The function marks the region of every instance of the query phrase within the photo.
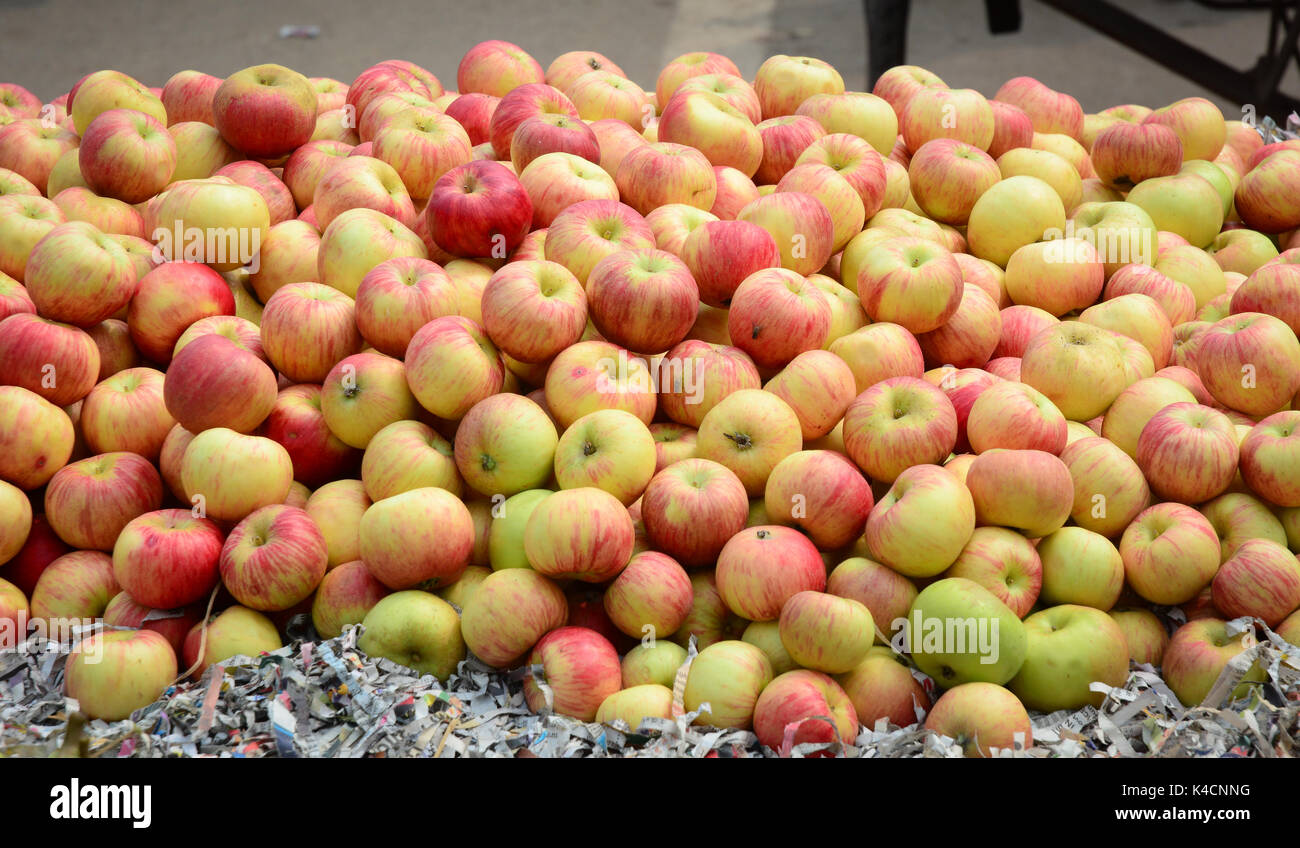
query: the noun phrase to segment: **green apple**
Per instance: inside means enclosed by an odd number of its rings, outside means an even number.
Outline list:
[[[1015,676],[1025,659],[1027,650],[1026,628],[1010,608],[978,583],[964,578],[945,578],[932,583],[919,593],[905,621],[890,623],[897,649],[906,647],[918,667],[946,688],[973,681],[1005,684]]]
[[[674,686],[678,670],[687,658],[687,649],[674,642],[663,640],[649,640],[634,647],[625,654],[621,663],[622,673],[622,684],[624,688],[647,684],[659,684],[670,688]]]
[[[1125,574],[1123,560],[1115,545],[1104,536],[1080,527],[1067,526],[1041,539],[1036,550],[1042,562],[1042,586],[1039,599],[1044,605],[1077,604],[1105,611],[1114,606],[1123,588]]]
[[[362,622],[364,631],[358,642],[358,647],[367,654],[385,658],[445,681],[466,656],[466,646],[461,634],[459,615],[450,604],[433,594],[417,590],[405,590],[388,595],[373,606]]]
[[[1133,188],[1127,196],[1127,202],[1137,206],[1147,212],[1158,229],[1175,233],[1183,237],[1191,245],[1202,248],[1211,244],[1221,229],[1224,216],[1221,198],[1214,185],[1197,173],[1185,172],[1176,175],[1148,179]]]
[[[489,530],[489,560],[494,571],[509,568],[531,568],[524,552],[524,529],[535,507],[553,492],[546,489],[531,489],[509,496],[497,509]]]
[[[751,622],[745,629],[740,640],[760,648],[767,656],[772,665],[774,674],[779,675],[799,667],[798,663],[792,659],[783,642],[780,633],[780,625],[779,621]]]
[[[1091,691],[1090,684],[1098,681],[1113,687],[1122,686],[1127,679],[1129,653],[1124,634],[1114,619],[1098,609],[1072,604],[1064,604],[1043,610],[1024,619],[1024,631],[1027,637],[1027,654],[1023,664],[1010,683],[1010,688],[1027,708],[1048,712],[1064,709],[1076,709],[1088,704],[1099,706],[1105,694]]]
[[[728,640],[713,644],[701,651],[693,661],[689,671],[684,696],[684,705],[688,712],[701,711],[694,723],[715,727],[748,729],[752,725],[754,709],[760,694],[773,679],[773,669],[765,653],[754,645],[738,640]],[[707,702],[709,709],[702,709]]]

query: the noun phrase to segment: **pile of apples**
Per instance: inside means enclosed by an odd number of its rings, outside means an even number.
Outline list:
[[[184,70],[155,90],[117,71],[95,71],[48,105],[18,85],[0,85],[0,647],[16,647],[29,627],[103,620],[69,655],[65,688],[93,718],[121,719],[212,664],[283,647],[288,620],[307,611],[324,639],[360,622],[362,650],[444,678],[470,653],[496,669],[537,666],[524,687],[530,707],[608,723],[698,711],[697,724],[753,729],[766,747],[854,740],[861,727],[922,722],[977,755],[1033,742],[1029,714],[1100,703],[1090,684],[1123,685],[1132,662],[1155,665],[1184,704],[1200,703],[1228,662],[1264,634],[1227,626],[1246,615],[1300,644],[1300,141],[1271,143],[1203,98],[1085,114],[1076,100],[1026,76],[1010,80],[989,99],[917,67],[894,67],[868,92],[847,92],[839,72],[818,58],[772,56],[749,82],[722,54],[683,54],[644,90],[599,52],[567,52],[545,68],[516,45],[489,40],[461,59],[454,92],[411,61],[380,61],[348,84],[263,64],[222,79]],[[678,706],[672,689],[696,641]]]

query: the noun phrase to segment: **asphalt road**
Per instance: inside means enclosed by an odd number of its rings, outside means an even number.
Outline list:
[[[469,45],[492,37],[515,41],[545,64],[567,49],[594,49],[605,53],[643,86],[652,88],[660,66],[685,51],[706,49],[727,54],[751,77],[764,57],[779,53],[819,56],[837,66],[851,90],[866,87],[866,28],[861,0],[533,0],[167,0],[0,0],[0,81],[19,82],[46,99],[63,92],[85,72],[112,67],[159,86],[175,71],[192,67],[221,77],[252,64],[277,61],[311,76],[331,76],[349,83],[361,69],[379,60],[404,57],[430,69],[450,88],[454,87],[456,65]],[[972,87],[990,95],[1009,77],[1027,74],[1075,95],[1089,112],[1126,101],[1158,106],[1190,94],[1209,94],[1136,53],[1031,0],[1023,0],[1024,20],[1020,33],[990,36],[979,0],[913,0],[907,61],[930,68],[954,87]],[[1186,0],[1129,0],[1124,7],[1238,67],[1250,67],[1265,47],[1268,12],[1215,11]],[[281,38],[281,26],[319,27],[316,38]],[[1226,113],[1236,113],[1236,104],[1214,97]],[[1293,77],[1287,88],[1300,91]]]

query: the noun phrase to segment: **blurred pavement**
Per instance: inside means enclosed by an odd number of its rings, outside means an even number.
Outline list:
[[[764,57],[779,53],[822,57],[838,67],[851,90],[866,85],[865,23],[862,0],[648,0],[613,2],[590,0],[349,0],[97,0],[0,0],[0,80],[20,83],[44,98],[55,97],[92,69],[115,68],[157,87],[178,69],[195,68],[221,77],[252,64],[277,61],[311,76],[330,76],[349,83],[366,66],[387,58],[408,59],[429,68],[451,89],[460,57],[473,43],[495,37],[519,43],[546,66],[557,54],[578,48],[604,52],[642,86],[652,89],[659,69],[677,55],[695,49],[728,54],[750,79]],[[1208,93],[1128,49],[1032,0],[1022,0],[1024,19],[1021,32],[994,37],[987,32],[983,3],[976,0],[913,0],[907,61],[930,68],[954,87],[972,87],[990,95],[1011,76],[1030,75],[1077,97],[1088,112],[1130,101],[1157,107],[1183,96]],[[1241,68],[1251,67],[1266,45],[1268,12],[1214,11],[1186,0],[1129,0],[1124,8]],[[279,38],[278,31],[283,25],[319,26],[318,38]],[[1235,105],[1213,96],[1229,116],[1238,112]],[[1300,84],[1293,73],[1284,88],[1300,93]]]

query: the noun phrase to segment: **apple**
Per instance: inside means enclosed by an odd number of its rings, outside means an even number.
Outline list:
[[[1102,435],[1120,448],[1131,457],[1137,458],[1139,440],[1144,428],[1158,412],[1175,403],[1195,403],[1196,399],[1192,392],[1174,380],[1162,377],[1153,377],[1137,381],[1122,392],[1107,411],[1103,420]]]
[[[527,192],[513,173],[497,162],[474,161],[454,168],[444,174],[434,186],[425,215],[433,240],[451,253],[461,256],[505,258],[522,240],[532,220],[533,210]]]
[[[587,582],[599,583],[614,577],[627,565],[632,553],[634,530],[632,519],[617,498],[602,489],[583,487],[560,491],[545,498],[533,511],[527,522],[524,538],[525,551],[529,564],[541,574],[554,578],[571,578]]]
[[[362,71],[347,89],[346,103],[357,116],[363,114],[373,99],[385,93],[407,93],[417,95],[431,101],[443,95],[443,86],[436,76],[422,67],[403,60],[385,60]]]
[[[259,356],[221,335],[214,334],[200,337],[189,343],[173,359],[167,371],[163,392],[167,411],[188,430],[195,433],[214,427],[226,427],[249,433],[265,420],[274,405],[276,394],[275,374]]]
[[[1151,496],[1147,482],[1136,462],[1112,442],[1103,438],[1092,437],[1080,439],[1069,444],[1059,455],[1071,474],[1074,490],[1074,503],[1070,516],[1077,525],[1111,538],[1118,536],[1150,504]]]
[[[681,203],[705,210],[712,206],[716,197],[717,187],[712,165],[703,153],[691,147],[666,141],[653,143],[631,149],[623,158],[615,175],[615,181],[623,200],[640,214],[645,215],[657,208],[671,203]]]
[[[1166,605],[1180,604],[1192,599],[1211,582],[1218,570],[1220,561],[1220,542],[1211,523],[1194,508],[1171,502],[1154,505],[1142,511],[1124,532],[1119,547],[1128,583],[1139,596],[1151,602]]]
[[[1261,313],[1246,312],[1232,315],[1217,322],[1197,337],[1196,348],[1197,371],[1215,400],[1228,407],[1255,416],[1267,416],[1284,408],[1300,387],[1300,346],[1294,332],[1277,318]]]
[[[1300,151],[1292,149],[1280,149],[1267,154],[1242,177],[1234,192],[1234,206],[1245,226],[1266,234],[1281,233],[1300,225],[1300,212],[1293,198],[1288,197],[1282,188],[1300,162]],[[1262,149],[1257,155],[1266,152]]]
[[[1038,308],[1056,317],[1091,306],[1101,296],[1105,282],[1104,265],[1094,246],[1088,241],[1076,238],[1066,238],[1024,245],[1012,254],[1006,266],[1005,285],[1007,294],[1014,303]]]
[[[1167,230],[1183,237],[1190,244],[1197,247],[1207,247],[1218,234],[1223,222],[1223,212],[1217,191],[1208,181],[1190,171],[1170,176],[1150,178],[1135,186],[1126,197],[1126,201],[1144,210],[1160,230]]]
[[[523,49],[512,43],[498,40],[479,42],[464,55],[457,68],[457,88],[462,94],[476,92],[502,97],[518,86],[542,82],[546,75],[539,63]]]
[[[87,395],[82,404],[79,427],[89,449],[96,452],[131,451],[151,461],[159,457],[168,434],[176,422],[165,406],[165,376],[150,368],[131,368],[120,372],[102,381]]]
[[[526,118],[515,128],[510,144],[510,161],[516,173],[521,174],[528,164],[542,155],[554,152],[566,152],[599,166],[600,156],[599,142],[594,132],[584,121],[566,114],[549,112]]]
[[[748,502],[744,486],[735,473],[722,464],[707,459],[691,458],[672,464],[652,477],[641,496],[641,512],[648,538],[652,546],[690,568],[713,563],[727,542],[746,525]]]
[[[1005,604],[981,585],[965,578],[949,577],[933,582],[919,593],[905,621],[894,623],[895,631],[901,627],[904,646],[917,666],[945,688],[975,681],[1004,684],[1014,677],[1025,659],[1027,650],[1026,628]]]
[[[287,610],[310,597],[326,573],[328,556],[322,532],[304,509],[282,505],[269,505],[253,511],[232,529],[222,548],[220,562],[221,582],[240,604],[259,611]]]
[[[72,422],[67,413],[35,393],[19,386],[0,386],[0,478],[25,490],[35,489],[46,484],[53,475],[68,462],[73,450],[75,436]]]
[[[333,569],[342,564],[360,559],[359,536],[359,525],[364,514],[372,502],[365,492],[364,486],[360,480],[344,479],[325,483],[313,492],[304,508],[322,532],[328,552],[328,568]]]
[[[717,191],[714,203],[709,211],[721,220],[735,220],[740,210],[760,196],[757,188],[752,179],[736,169],[724,166],[715,166],[713,170],[717,184]]]
[[[934,220],[956,225],[966,224],[975,203],[982,194],[1003,178],[996,161],[981,149],[959,140],[943,138],[928,141],[916,149],[908,166],[909,185],[918,205]]]
[[[678,88],[686,81],[694,77],[719,74],[724,74],[740,77],[740,72],[732,60],[720,54],[702,51],[682,54],[671,61],[661,70],[657,79],[655,92],[657,104],[666,104]]]
[[[895,377],[920,378],[924,370],[923,354],[914,336],[900,325],[882,321],[867,325],[836,340],[829,345],[829,351],[844,360],[854,374],[857,392],[861,393],[880,382]]]
[[[764,390],[779,397],[788,404],[800,420],[803,439],[807,442],[823,437],[842,420],[845,412],[856,395],[856,382],[852,371],[844,361],[830,351],[810,350],[798,354],[764,386]]]
[[[482,294],[481,307],[487,332],[498,348],[514,358],[530,363],[543,363],[579,340],[586,325],[588,299],[577,279],[563,265],[545,260],[513,261],[493,274]]]
[[[794,114],[808,116],[817,120],[829,134],[851,134],[866,141],[882,156],[890,153],[898,133],[898,120],[893,108],[887,99],[870,93],[848,91],[840,93],[821,92],[802,99]]]
[[[655,456],[655,474],[680,460],[694,458],[698,432],[693,428],[672,422],[655,422],[650,425],[649,430],[654,440]]]
[[[1058,455],[1066,446],[1067,436],[1066,419],[1048,399],[1028,385],[1005,381],[990,386],[979,395],[970,409],[966,425],[967,436],[974,451],[979,454],[995,448],[1039,450]]]
[[[21,284],[25,278],[25,271],[32,249],[47,234],[58,225],[65,223],[66,219],[61,209],[52,202],[42,197],[17,194],[0,196],[0,236],[0,270]]]
[[[234,183],[254,189],[262,196],[267,206],[272,226],[276,224],[295,219],[297,212],[294,199],[291,191],[278,175],[261,163],[246,160],[229,164],[214,172],[213,177],[229,177]]]
[[[320,231],[326,232],[334,220],[349,210],[368,209],[391,217],[407,228],[415,227],[416,215],[411,198],[397,171],[384,160],[354,153],[323,168],[312,196],[312,206]]]
[[[87,328],[112,316],[128,304],[136,286],[136,273],[124,247],[90,224],[75,221],[59,225],[48,231],[31,249],[21,278],[33,303],[42,317]]]
[[[533,570],[520,568],[494,572],[485,579],[470,598],[462,613],[461,628],[466,645],[480,660],[495,668],[507,668],[529,651],[543,635],[565,625],[568,609],[563,591],[552,581]]]
[[[1155,413],[1142,429],[1134,456],[1155,493],[1166,500],[1190,504],[1201,503],[1222,493],[1235,478],[1239,455],[1236,433],[1229,418],[1222,413],[1191,401],[1168,404]]]
[[[713,727],[747,729],[752,726],[755,707],[762,693],[773,679],[772,665],[762,650],[755,646],[739,640],[725,640],[707,646],[691,661],[684,691],[684,707],[689,712],[701,711],[695,722]]]
[[[996,749],[1009,750],[1029,748],[1033,743],[1032,726],[1028,714],[1018,698],[1002,686],[986,682],[975,681],[955,686],[945,692],[930,710],[925,722],[925,728],[955,741],[967,757],[993,757]]]
[[[994,114],[988,102],[979,92],[972,89],[957,89],[926,87],[915,92],[905,103],[899,116],[900,135],[910,151],[917,151],[928,141],[945,138],[954,139],[973,146],[986,152],[992,143],[994,132]]]
[[[176,145],[163,124],[146,114],[132,109],[111,109],[97,116],[86,129],[78,150],[79,169],[88,187],[98,194],[131,203],[144,201],[161,191],[170,181],[176,165]]]
[[[235,300],[225,279],[206,265],[190,262],[165,262],[140,277],[126,317],[133,344],[149,359],[162,364],[170,363],[178,339],[189,326],[202,318],[235,313]]]
[[[1179,700],[1188,707],[1205,706],[1216,707],[1220,705],[1204,703],[1224,669],[1236,656],[1254,647],[1256,641],[1250,629],[1230,636],[1225,620],[1214,618],[1204,618],[1186,623],[1173,633],[1165,650],[1162,665],[1162,677]],[[1229,696],[1233,700],[1247,696],[1251,689],[1250,683],[1265,681],[1265,670],[1253,664]]]
[[[413,489],[431,486],[442,488],[459,498],[462,489],[460,477],[454,463],[452,445],[430,427],[418,421],[405,420],[395,422],[383,428],[371,439],[362,458],[360,474],[368,496],[375,502]]]
[[[1033,337],[1023,352],[1021,368],[1022,381],[1038,390],[1054,403],[1067,419],[1081,421],[1089,420],[1103,413],[1130,382],[1125,371],[1123,349],[1117,341],[1119,336],[1106,330],[1078,322],[1063,322],[1044,330]]]
[[[329,430],[344,443],[355,448],[364,449],[375,434],[390,423],[415,418],[419,407],[407,384],[406,371],[401,361],[380,354],[363,352],[345,358],[334,364],[322,384],[321,409]]]
[[[139,515],[160,508],[164,488],[159,474],[147,460],[136,454],[119,452],[99,455],[66,465],[54,474],[46,488],[44,504],[47,519],[58,536],[74,548],[111,551],[123,527]],[[21,538],[14,552],[21,546]]]
[[[4,382],[28,389],[57,405],[67,406],[84,398],[95,386],[101,366],[100,351],[93,338],[77,327],[40,318],[36,314],[23,312],[0,319],[0,353],[8,367]]]
[[[212,103],[213,123],[231,145],[252,157],[273,158],[288,154],[311,138],[317,111],[317,98],[310,82],[301,74],[279,65],[265,64],[244,69],[225,79],[215,91]]]
[[[994,120],[994,134],[987,150],[988,154],[996,160],[1009,150],[1027,148],[1033,143],[1034,127],[1031,118],[1020,106],[994,99],[989,101]]]
[[[1128,676],[1128,649],[1122,629],[1106,613],[1088,606],[1063,604],[1048,608],[1028,617],[1024,623],[1028,649],[1023,665],[1009,684],[1010,689],[1028,708],[1044,712],[1079,708],[1087,704],[1100,705],[1106,693],[1092,691],[1090,687],[1095,681],[1114,687],[1123,686]]]
[[[1269,539],[1257,538],[1244,541],[1220,567],[1212,583],[1214,603],[1228,617],[1250,616],[1261,619],[1270,627],[1276,627],[1291,613],[1300,607],[1300,560],[1282,545]]]
[[[279,392],[274,405],[264,424],[262,434],[281,444],[289,454],[294,468],[294,479],[302,482],[309,486],[316,487],[345,475],[355,468],[358,457],[355,449],[342,442],[328,430],[321,408],[321,390],[319,386],[310,384],[287,386]]]
[[[488,496],[499,494],[507,496],[541,486],[551,474],[558,437],[554,423],[543,409],[533,401],[520,395],[498,394],[484,399],[473,406],[461,421],[455,438],[455,461],[463,479],[475,491]]]
[[[0,166],[21,176],[41,192],[47,194],[50,175],[61,156],[69,150],[77,148],[77,136],[66,128],[56,125],[48,125],[42,119],[18,119],[0,126]]]
[[[1146,294],[1135,292],[1121,295],[1087,308],[1079,316],[1080,322],[1111,331],[1140,344],[1151,358],[1153,368],[1163,368],[1173,357],[1176,338],[1174,330],[1165,311],[1154,299]]]
[[[547,410],[561,427],[568,427],[581,416],[600,409],[613,408],[628,411],[647,423],[652,420],[657,403],[656,391],[678,376],[672,370],[651,372],[648,361],[608,342],[591,340],[578,343],[567,348],[554,358],[545,369],[543,378],[531,380],[533,384],[542,383]],[[683,388],[693,389],[699,382],[686,384],[694,375],[682,371]]]
[[[729,610],[753,621],[769,621],[778,618],[782,607],[790,597],[803,590],[821,592],[825,587],[825,569],[815,547],[805,536],[791,528],[774,525],[762,525],[741,530],[729,540],[718,555],[717,591]]]
[[[171,686],[177,675],[177,659],[171,646],[163,636],[148,630],[96,632],[77,643],[69,654],[64,675],[65,688],[68,696],[79,704],[81,710],[90,718],[117,721],[129,718],[131,714],[155,701]]]
[[[484,329],[471,320],[457,316],[446,316],[432,320],[416,331],[406,350],[406,379],[415,397],[426,409],[443,418],[454,420],[461,418],[477,403],[501,390],[505,376],[505,362]]]
[[[1142,123],[1148,125],[1156,124],[1167,126],[1175,132],[1182,146],[1182,155],[1185,160],[1213,160],[1222,148],[1227,136],[1226,124],[1218,107],[1203,97],[1188,97],[1177,101],[1167,106],[1153,110],[1142,119]]]
[[[573,204],[556,216],[548,228],[545,249],[545,259],[565,265],[585,287],[588,276],[597,263],[607,255],[623,249],[655,248],[656,244],[651,228],[637,211],[619,201],[611,200],[588,200]]]
[[[827,134],[817,121],[810,117],[798,115],[788,115],[768,118],[755,125],[762,139],[763,155],[757,170],[751,175],[756,185],[776,185],[787,172],[793,168],[802,154],[816,141]]]
[[[1002,180],[983,193],[971,208],[966,233],[971,252],[978,258],[989,260],[1005,268],[1013,254],[1021,247],[1041,240],[1050,232],[1063,232],[1066,224],[1065,208],[1056,190],[1038,177],[1017,174]]]
[[[881,381],[858,396],[847,408],[844,418],[844,442],[849,456],[869,477],[884,482],[892,482],[911,466],[941,462],[953,449],[957,436],[956,412],[946,394],[926,381],[912,377],[896,377]]]
[[[1300,507],[1300,488],[1297,484],[1297,473],[1294,468],[1298,454],[1296,437],[1300,430],[1297,424],[1300,411],[1283,411],[1267,417],[1254,426],[1240,444],[1240,469],[1243,479],[1252,490],[1273,504],[1283,507]]]
[[[626,506],[638,499],[655,472],[655,440],[642,420],[623,410],[607,409],[594,412],[580,418],[567,428],[558,441],[555,456],[555,477],[561,488],[570,489],[586,486],[596,487],[612,494]]]
[[[632,557],[625,568],[605,591],[603,603],[606,613],[620,631],[635,638],[665,636],[676,632],[685,620],[692,606],[693,589],[689,576],[675,560],[659,552],[643,552]]]
[[[466,645],[460,633],[460,622],[455,610],[448,602],[430,592],[408,590],[391,593],[376,602],[365,614],[363,622],[364,630],[356,646],[367,654],[384,658],[442,680],[450,678],[466,655]]]
[[[0,480],[0,563],[7,563],[15,559],[26,546],[33,527],[32,505],[25,492],[9,483]],[[13,575],[7,569],[6,574]]]
[[[1192,320],[1196,314],[1197,306],[1195,293],[1186,285],[1163,274],[1159,269],[1137,264],[1130,264],[1116,271],[1106,283],[1103,296],[1107,300],[1130,294],[1142,294],[1152,297],[1162,309],[1172,326]]]
[[[1074,487],[1069,470],[1058,457],[1040,450],[998,450],[978,455],[971,464],[965,480],[973,501],[976,519],[980,526],[1004,526],[1019,530],[1031,539],[1045,536],[1060,528],[1070,516],[1074,500]]]
[[[916,464],[899,474],[886,494],[877,501],[868,516],[865,528],[866,546],[872,557],[908,577],[929,577],[944,571],[955,561],[970,539],[975,526],[975,512],[970,494],[955,476],[936,465]],[[941,526],[936,526],[935,515],[945,516]]]
[[[625,689],[638,686],[655,684],[666,687],[673,685],[679,668],[687,659],[687,650],[671,641],[658,640],[647,644],[639,644],[625,654],[621,664],[622,676],[622,683]]]
[[[117,581],[137,602],[156,609],[173,609],[197,602],[208,596],[219,580],[219,561],[225,537],[214,521],[192,515],[189,510],[167,509],[143,513],[125,523],[113,546],[112,569]]]
[[[955,561],[944,573],[948,577],[958,577],[971,580],[981,585],[1005,604],[1019,617],[1027,615],[1038,599],[1044,578],[1044,568],[1034,545],[1021,534],[1001,527],[977,527]]]
[[[541,154],[520,170],[519,179],[533,205],[533,227],[549,227],[564,210],[578,203],[589,200],[618,200],[618,190],[612,176],[582,157],[566,152],[559,151]]]
[[[756,271],[744,279],[732,296],[728,314],[728,330],[737,347],[749,355],[760,368],[783,368],[801,353],[821,348],[828,338],[830,321],[830,305],[825,294],[796,272],[783,268],[769,268]]]
[[[795,526],[807,533],[816,546],[824,551],[842,548],[861,535],[873,502],[870,486],[856,467],[841,455],[831,451],[806,451],[793,453],[776,465],[768,479],[764,494],[765,509],[770,522]]]
[[[801,669],[782,674],[765,687],[754,708],[754,729],[762,745],[785,754],[791,745],[840,743],[856,739],[859,729],[859,722],[850,698],[832,677],[816,671]]]
[[[671,719],[672,712],[673,690],[665,686],[651,683],[627,687],[606,697],[598,709],[594,720],[599,723],[610,724],[617,720],[625,722],[629,728],[635,730],[649,717]]]
[[[697,454],[700,458],[714,460],[731,469],[739,478],[750,496],[761,494],[772,469],[784,458],[800,449],[802,442],[800,421],[789,405],[772,393],[754,389],[742,389],[729,394],[706,414],[700,424],[697,445]]]
[[[752,274],[763,269],[781,267],[781,256],[774,238],[767,229],[748,221],[726,220],[703,223],[688,235],[682,247],[680,255],[698,287],[699,299],[708,305],[725,308],[729,306],[736,290],[742,282]]]
[[[278,443],[263,437],[243,435],[227,428],[218,427],[198,433],[185,450],[181,473],[184,490],[190,502],[217,521],[238,521],[262,506],[283,503],[292,483],[292,463],[287,451]],[[166,608],[164,604],[150,604]]]
[[[183,642],[182,661],[197,679],[202,677],[209,667],[219,664],[238,656],[254,657],[277,650],[284,644],[273,622],[265,615],[235,604],[210,619],[195,624]]]
[[[488,534],[488,559],[492,569],[497,571],[509,568],[530,568],[524,547],[524,535],[529,517],[539,504],[553,493],[550,489],[530,489],[510,496],[494,507],[494,515]]]
[[[176,184],[155,198],[147,208],[146,229],[156,244],[153,257],[155,263],[180,260],[203,262],[219,272],[231,271],[257,262],[259,248],[271,225],[270,214],[266,202],[258,191],[221,177],[204,180],[190,180]]]
[[[670,203],[656,208],[646,216],[646,223],[650,225],[658,248],[680,258],[685,240],[694,229],[707,222],[718,220],[711,212],[683,203]]]
[[[711,165],[732,167],[752,178],[763,159],[764,147],[763,140],[752,119],[735,106],[715,94],[700,90],[688,91],[682,90],[663,107],[658,127],[659,141],[691,146],[703,153]]]
[[[999,88],[993,99],[1020,107],[1032,119],[1034,130],[1040,133],[1061,133],[1077,139],[1082,135],[1084,124],[1084,113],[1077,100],[1067,94],[1053,90],[1035,78],[1023,76],[1010,79]]]
[[[1229,297],[1232,313],[1257,312],[1271,315],[1282,320],[1295,332],[1300,328],[1300,297],[1296,296],[1300,289],[1300,268],[1291,263],[1267,262],[1250,274]]]
[[[242,159],[241,154],[227,143],[210,123],[199,121],[187,121],[171,124],[167,130],[176,145],[176,164],[172,176],[172,186],[183,180],[210,178],[220,168]]]
[[[164,85],[160,99],[165,109],[169,124],[191,121],[199,121],[211,124],[215,121],[212,106],[213,97],[223,81],[219,78],[194,70],[183,70],[171,76]]]
[[[874,639],[874,625],[868,608],[857,600],[808,590],[793,594],[782,607],[778,624],[781,641],[792,660],[802,667],[833,674],[850,671],[865,659]]]
[[[108,602],[122,590],[114,576],[112,559],[101,551],[73,551],[54,560],[41,573],[31,594],[30,609],[31,618],[43,623],[47,633],[58,634],[69,633],[73,627],[101,617]],[[56,640],[64,637],[55,635]]]
[[[1122,121],[1111,125],[1099,133],[1090,151],[1090,158],[1099,178],[1108,185],[1121,190],[1128,190],[1149,178],[1169,176],[1178,173],[1183,161],[1182,143],[1176,132],[1168,125],[1161,123],[1131,123]]]
[[[464,504],[453,494],[441,488],[423,486],[375,502],[366,509],[358,527],[359,555],[372,575],[391,589],[438,588],[455,582],[468,566],[475,540],[473,520]]]
[[[1107,611],[1115,605],[1123,588],[1125,573],[1122,557],[1114,545],[1103,536],[1083,528],[1070,526],[1062,528],[1042,539],[1036,548],[1042,563],[1042,603],[1046,605],[1077,604]]]

